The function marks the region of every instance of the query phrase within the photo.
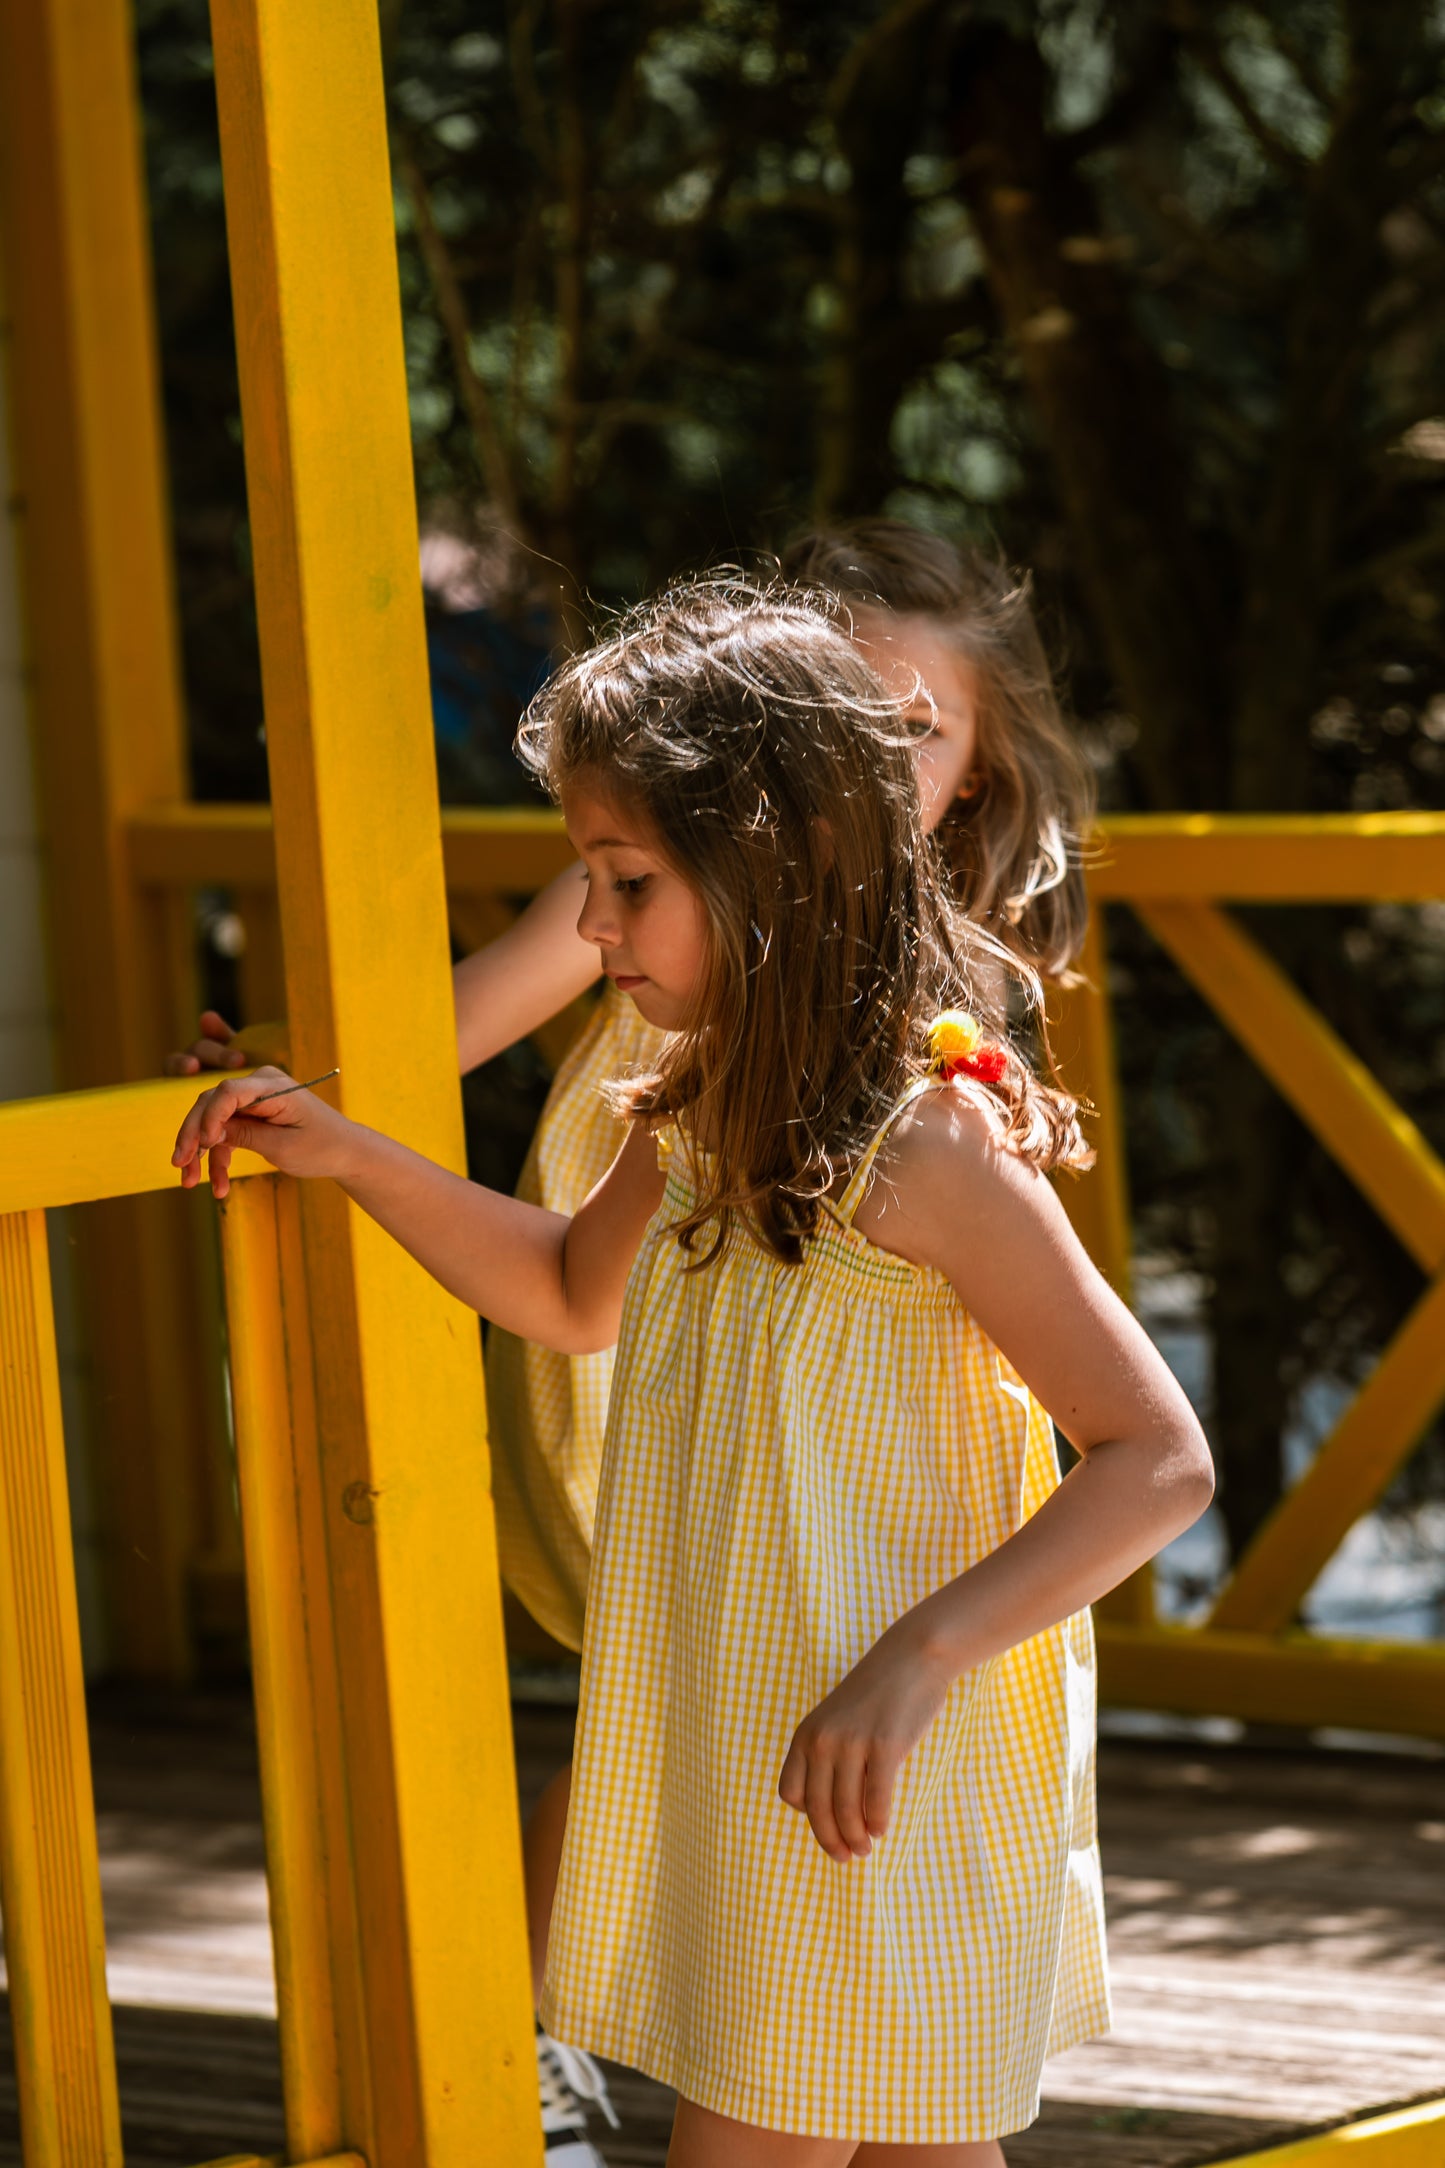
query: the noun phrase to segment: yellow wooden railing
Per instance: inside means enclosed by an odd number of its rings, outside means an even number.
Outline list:
[[[1237,1562],[1204,1627],[1186,1629],[1155,1624],[1148,1581],[1139,1577],[1104,1609],[1100,1630],[1103,1691],[1117,1702],[1312,1726],[1331,1725],[1445,1737],[1445,1651],[1439,1646],[1328,1639],[1296,1630],[1301,1600],[1358,1518],[1376,1504],[1445,1399],[1445,1169],[1416,1126],[1222,903],[1420,902],[1445,896],[1445,817],[1425,813],[1318,818],[1166,816],[1111,822],[1090,881],[1094,902],[1127,903],[1430,1276],[1425,1292],[1303,1475]],[[1099,1107],[1100,1167],[1075,1193],[1081,1229],[1106,1273],[1127,1289],[1129,1224],[1118,1089],[1112,1062],[1106,964],[1095,928],[1089,986],[1070,998],[1061,1021],[1061,1047],[1079,1086]]]
[[[1419,901],[1445,896],[1445,816],[1394,814],[1322,818],[1169,816],[1116,818],[1105,826],[1089,878],[1096,913],[1085,960],[1089,983],[1061,1001],[1054,1028],[1066,1075],[1093,1102],[1099,1168],[1065,1196],[1096,1261],[1125,1294],[1129,1284],[1129,1211],[1100,905],[1128,903],[1431,1276],[1428,1288],[1301,1480],[1235,1566],[1204,1629],[1156,1624],[1149,1578],[1141,1575],[1102,1608],[1103,1690],[1115,1702],[1279,1722],[1359,1727],[1445,1737],[1445,1653],[1438,1647],[1331,1640],[1293,1629],[1300,1603],[1355,1521],[1379,1500],[1445,1397],[1445,1168],[1408,1117],[1221,903]],[[270,876],[267,809],[169,807],[130,823],[131,863],[138,883],[159,893],[205,878],[245,897],[264,896]],[[448,810],[441,819],[449,898],[460,921],[481,901],[498,916],[567,861],[566,843],[553,813]]]

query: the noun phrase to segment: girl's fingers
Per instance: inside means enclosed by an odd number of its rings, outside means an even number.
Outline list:
[[[833,1771],[832,1801],[835,1824],[852,1857],[866,1857],[871,1850],[871,1839],[864,1809],[867,1758],[863,1744],[851,1739],[841,1749]]]
[[[862,1793],[863,1816],[868,1830],[874,1838],[880,1838],[885,1834],[890,1816],[893,1791],[898,1765],[897,1756],[876,1746],[868,1759]]]
[[[801,1746],[799,1738],[796,1733],[785,1758],[779,1781],[779,1795],[786,1804],[798,1811],[804,1810],[807,1766],[807,1758]]]
[[[211,1148],[209,1158],[209,1172],[213,1196],[220,1200],[225,1198],[229,1191],[229,1169],[234,1148],[229,1142],[220,1141]]]
[[[199,1060],[194,1052],[188,1051],[169,1054],[164,1060],[162,1073],[168,1076],[189,1076],[198,1073],[200,1066]]]
[[[839,1829],[834,1812],[834,1760],[831,1752],[815,1740],[809,1755],[805,1792],[805,1810],[816,1839],[831,1859],[840,1864],[848,1863],[853,1855]]]

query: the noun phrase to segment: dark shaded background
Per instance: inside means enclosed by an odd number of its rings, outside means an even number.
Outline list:
[[[1445,83],[1439,10],[1392,0],[1303,0],[1259,7],[1124,0],[818,0],[785,8],[746,0],[382,0],[402,281],[444,795],[481,802],[525,794],[505,747],[544,658],[600,605],[636,596],[678,569],[776,544],[800,522],[881,508],[998,549],[1034,569],[1040,606],[1108,805],[1314,811],[1445,805],[1445,378]],[[1278,1492],[1281,1435],[1307,1378],[1358,1376],[1421,1286],[1415,1267],[1125,914],[1110,926],[1140,1242],[1206,1284],[1215,1354],[1211,1429],[1236,1546]],[[263,797],[264,752],[205,0],[137,0],[195,783],[201,797]],[[1438,1145],[1445,1146],[1445,906],[1250,913],[1252,926]],[[543,1079],[513,1066],[482,1112],[519,1144]],[[1426,1449],[1395,1498],[1439,1484],[1440,1453]]]

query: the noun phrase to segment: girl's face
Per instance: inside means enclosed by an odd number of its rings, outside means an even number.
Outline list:
[[[598,948],[603,972],[631,997],[646,1022],[673,1031],[683,1024],[704,981],[708,951],[706,914],[700,898],[664,856],[653,832],[641,818],[598,789],[596,779],[580,776],[562,788],[562,806],[568,834],[584,865],[588,892],[576,926],[581,940]]]
[[[920,804],[925,832],[932,832],[956,798],[976,788],[977,721],[975,672],[932,618],[862,610],[854,613],[854,643],[889,691],[910,702],[906,720],[917,733],[916,758]]]

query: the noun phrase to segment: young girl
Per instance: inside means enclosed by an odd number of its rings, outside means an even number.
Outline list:
[[[1044,1170],[1084,1159],[1071,1102],[1038,1084],[1002,1032],[958,1011],[989,1006],[920,820],[906,730],[857,651],[807,599],[684,589],[566,667],[541,696],[525,733],[587,871],[578,934],[664,1042],[652,1068],[618,1088],[627,1138],[606,1177],[570,1219],[469,1185],[298,1092],[247,1112],[279,1073],[223,1083],[186,1118],[174,1158],[193,1187],[204,1151],[219,1195],[233,1148],[256,1148],[290,1174],[328,1174],[456,1293],[515,1333],[572,1352],[618,1344],[587,1617],[576,1773],[542,2013],[554,2032],[677,2087],[672,2168],[839,2168],[846,2162],[1001,2163],[997,2139],[1032,2119],[1044,2056],[1108,2022],[1092,1786],[1093,1653],[1085,1607],[1190,1523],[1211,1493],[1207,1451],[1181,1392],[1076,1244]],[[1047,1408],[1081,1455],[1060,1483]]]
[[[843,599],[859,650],[903,700],[915,744],[924,827],[941,831],[962,908],[1049,978],[1066,977],[1083,938],[1086,904],[1078,854],[1092,815],[1092,779],[1063,721],[1024,583],[996,563],[901,522],[876,519],[802,537],[784,556],[790,577]],[[496,1331],[489,1341],[488,1388],[500,1550],[505,1580],[533,1617],[562,1645],[580,1649],[612,1351],[568,1358]],[[544,889],[509,933],[458,965],[455,980],[460,1066],[464,1073],[542,1025],[597,980],[597,954],[577,937],[578,873],[574,868]],[[661,1035],[608,983],[594,1014],[557,1072],[517,1193],[564,1214],[574,1211],[611,1164],[620,1135],[604,1089],[656,1059]],[[534,1846],[534,1963],[540,1973],[565,1785],[544,1806]],[[197,1043],[167,1064],[173,1074],[245,1064],[247,1054],[222,1017],[208,1011]]]

